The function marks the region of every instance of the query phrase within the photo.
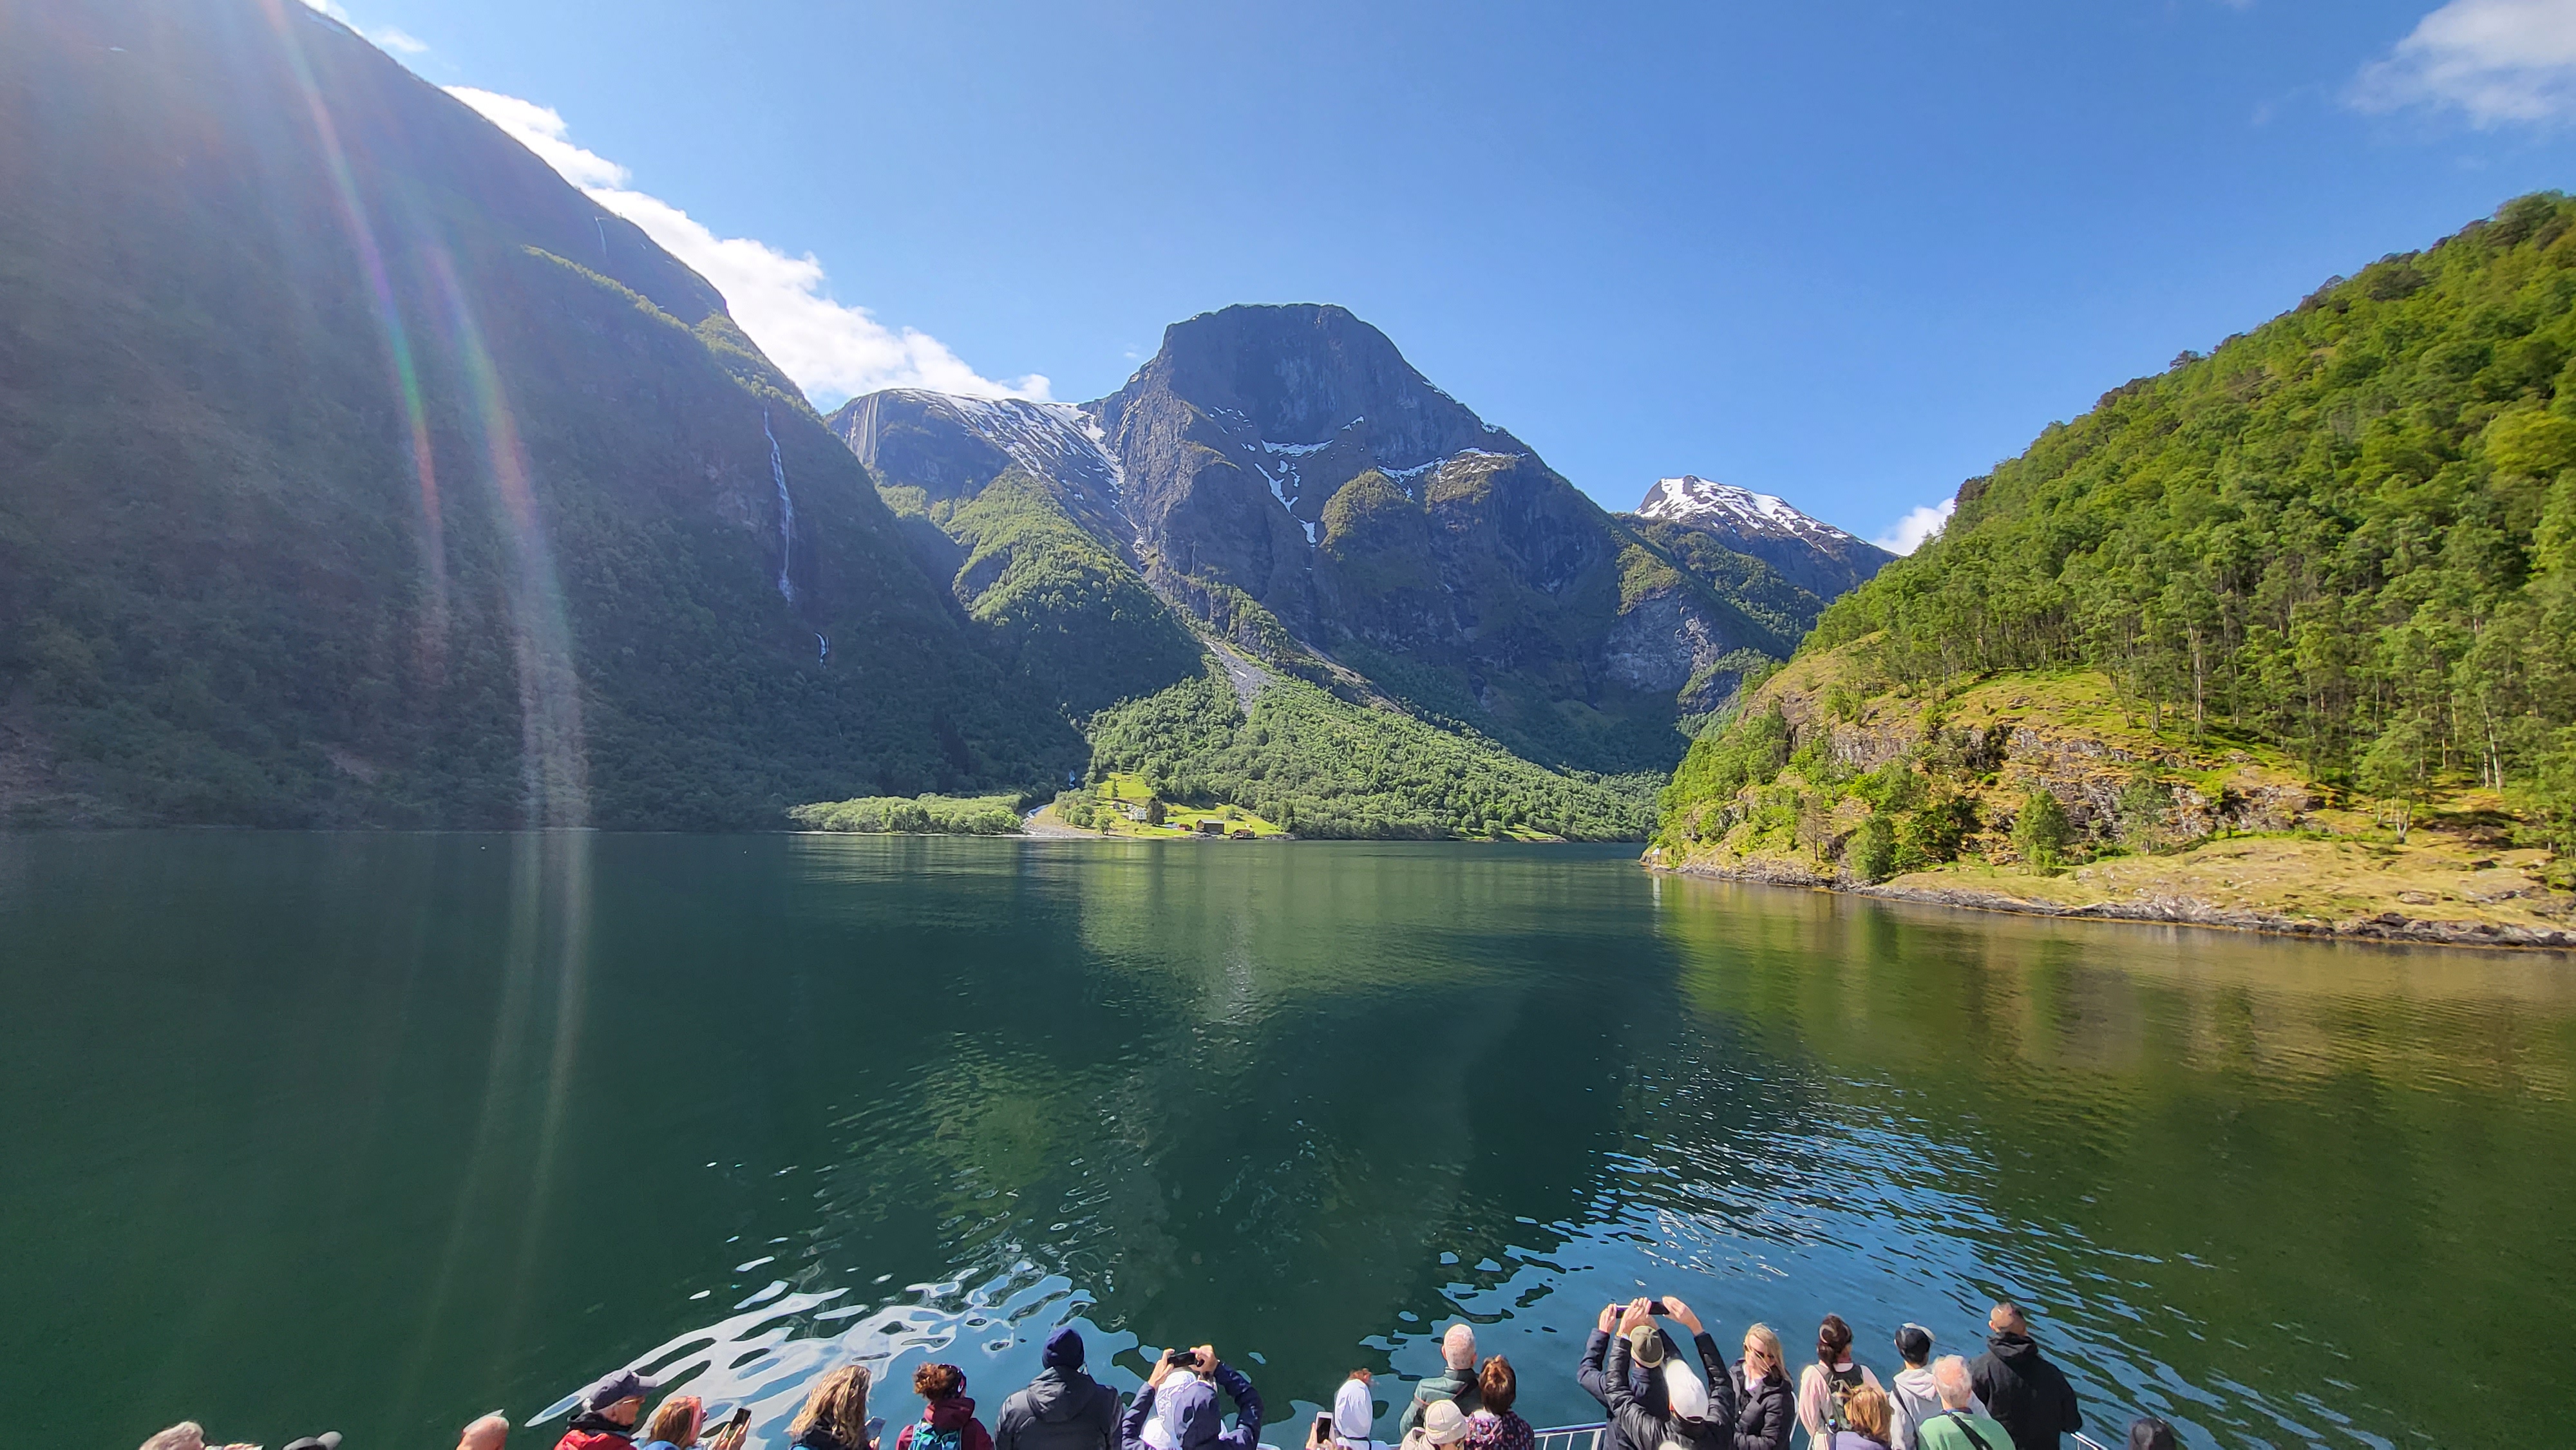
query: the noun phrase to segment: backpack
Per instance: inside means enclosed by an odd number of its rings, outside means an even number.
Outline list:
[[[962,1428],[939,1429],[925,1420],[913,1425],[908,1450],[962,1450],[963,1440]]]
[[[1828,1397],[1826,1409],[1826,1424],[1828,1444],[1833,1434],[1853,1428],[1846,1412],[1847,1399],[1865,1384],[1862,1370],[1856,1363],[1847,1375],[1826,1366]]]

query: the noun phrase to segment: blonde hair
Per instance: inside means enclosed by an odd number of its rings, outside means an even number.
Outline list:
[[[143,1443],[142,1450],[201,1450],[204,1444],[202,1427],[195,1422],[182,1421],[155,1434]]]
[[[657,1407],[647,1422],[641,1438],[643,1442],[666,1441],[685,1450],[696,1442],[703,1427],[703,1402],[695,1395],[673,1395]]]
[[[1748,1327],[1745,1336],[1746,1340],[1762,1351],[1770,1362],[1770,1371],[1785,1373],[1785,1359],[1781,1342],[1777,1334],[1766,1325],[1755,1323]]]
[[[1864,1386],[1849,1393],[1844,1405],[1845,1414],[1852,1427],[1870,1438],[1887,1444],[1890,1440],[1892,1408],[1888,1397],[1875,1386]]]
[[[872,1384],[872,1372],[863,1364],[850,1364],[827,1372],[814,1383],[802,1408],[791,1421],[788,1431],[793,1438],[818,1425],[854,1450],[865,1450],[867,1403]]]

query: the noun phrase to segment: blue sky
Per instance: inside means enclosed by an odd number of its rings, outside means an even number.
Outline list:
[[[1175,319],[1237,301],[1337,301],[1384,329],[1422,371],[1612,508],[1632,508],[1655,477],[1688,471],[1777,493],[1854,532],[1878,536],[2119,383],[2288,308],[2326,277],[2429,242],[2525,190],[2576,186],[2576,0],[2090,0],[2019,4],[1655,4],[807,3],[802,0],[334,0],[326,5],[440,85],[463,87],[577,180],[601,189],[724,287],[749,330],[827,407],[852,389],[901,381],[1089,399],[1117,388]]]

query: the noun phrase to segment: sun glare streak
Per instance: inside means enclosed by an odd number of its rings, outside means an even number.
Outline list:
[[[587,763],[578,679],[563,591],[531,485],[531,472],[509,401],[470,304],[444,254],[433,252],[426,259],[444,297],[451,340],[464,371],[471,413],[484,435],[488,464],[512,558],[510,617],[523,723],[522,767],[525,824],[531,828],[588,825]]]
[[[516,837],[512,957],[532,969],[551,952],[554,966],[554,1028],[527,1194],[522,1206],[521,1236],[515,1284],[540,1282],[536,1259],[543,1251],[543,1224],[554,1189],[568,1106],[577,1086],[574,1080],[586,1001],[591,895],[591,854],[594,835],[585,831],[549,831]],[[511,1317],[515,1321],[523,1309],[514,1294]]]
[[[262,0],[312,124],[344,226],[357,253],[375,311],[395,395],[403,413],[422,513],[421,564],[429,599],[418,630],[417,653],[424,678],[433,685],[443,682],[449,611],[442,510],[431,443],[416,364],[382,252],[359,195],[332,117],[312,76],[293,24],[313,23],[300,4],[290,13],[287,0]]]

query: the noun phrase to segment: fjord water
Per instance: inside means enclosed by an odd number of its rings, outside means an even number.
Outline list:
[[[1905,1318],[1968,1350],[1990,1295],[2024,1296],[2109,1440],[2141,1408],[2187,1423],[2189,1444],[2495,1444],[2555,1409],[2525,1402],[2576,1292],[2576,968],[2563,958],[2434,953],[1976,915],[1646,875],[1621,851],[1547,847],[1137,844],[885,838],[174,833],[0,837],[0,972],[12,1068],[0,1131],[0,1354],[28,1442],[126,1444],[181,1416],[265,1444],[336,1426],[354,1447],[432,1444],[487,1408],[528,1420],[598,1372],[641,1358],[754,1407],[772,1445],[805,1377],[850,1353],[882,1357],[878,1413],[908,1418],[904,1376],[925,1353],[964,1364],[987,1414],[1031,1371],[1046,1327],[1075,1318],[1128,1384],[1141,1346],[1210,1340],[1255,1377],[1285,1446],[1350,1367],[1424,1373],[1441,1323],[1462,1312],[1522,1368],[1524,1408],[1544,1424],[1590,1414],[1569,1371],[1600,1303],[1654,1290],[1688,1297],[1731,1346],[1757,1317],[1797,1348],[1837,1309],[1883,1375]]]

